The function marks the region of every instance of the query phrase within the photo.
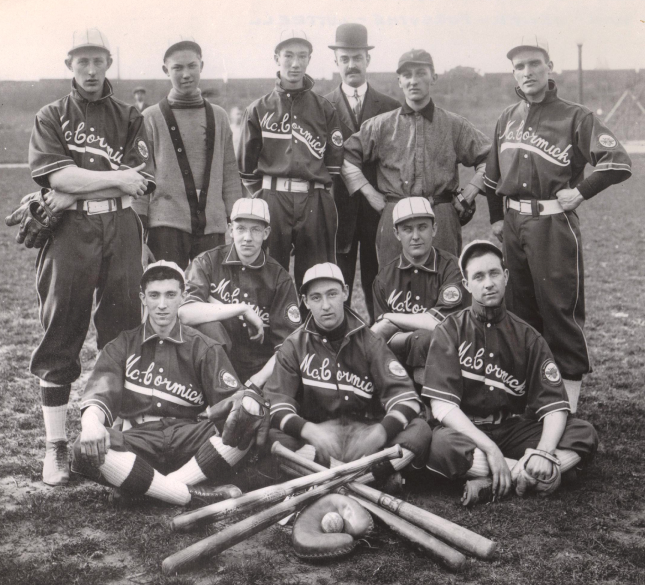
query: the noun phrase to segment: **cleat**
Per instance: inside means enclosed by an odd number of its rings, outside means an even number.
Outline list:
[[[153,501],[151,498],[149,498],[143,494],[133,494],[119,488],[113,487],[108,498],[109,504],[117,508],[133,506],[144,504]]]
[[[48,485],[53,486],[59,486],[67,484],[69,480],[69,469],[68,444],[66,440],[51,442],[47,441],[45,457],[43,461],[43,482]]]
[[[200,507],[232,498],[236,498],[242,495],[242,491],[236,486],[231,484],[215,487],[203,486],[187,486],[191,497],[189,504],[194,507]]]
[[[492,479],[488,477],[483,478],[478,478],[467,481],[464,486],[464,491],[461,500],[462,505],[467,507],[475,505],[479,503],[488,503],[493,501]]]

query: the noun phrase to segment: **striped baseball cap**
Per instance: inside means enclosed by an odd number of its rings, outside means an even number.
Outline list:
[[[265,200],[257,198],[242,198],[235,201],[231,214],[231,221],[234,221],[238,219],[247,219],[256,220],[264,222],[268,225],[270,224],[270,217],[268,205]]]
[[[202,55],[202,51],[201,47],[197,42],[194,37],[187,35],[177,35],[168,40],[167,47],[163,59],[164,63],[170,55],[174,52],[187,49],[195,51],[201,59]]]
[[[148,274],[153,270],[161,268],[166,268],[172,270],[177,273],[180,278],[181,282],[185,283],[185,277],[184,272],[174,261],[159,260],[148,265],[143,273],[141,281],[148,280],[146,276]]]
[[[549,47],[548,43],[545,39],[541,38],[534,34],[526,34],[519,38],[519,43],[507,52],[507,58],[511,61],[516,53],[522,50],[526,50],[537,49],[541,51],[545,54],[547,59],[550,59],[549,54]]]
[[[275,53],[278,54],[282,46],[287,43],[292,41],[296,41],[301,42],[308,46],[310,53],[313,52],[313,47],[310,41],[309,41],[305,32],[301,30],[289,29],[281,32],[279,41],[275,48]]]
[[[423,197],[408,197],[400,200],[395,206],[392,213],[393,215],[393,225],[395,226],[401,222],[414,217],[435,217],[429,200]]]
[[[74,31],[73,34],[72,47],[69,49],[68,54],[80,49],[93,47],[105,50],[109,54],[111,54],[110,45],[106,36],[97,28],[85,28]]]
[[[503,261],[503,254],[500,248],[488,240],[478,239],[472,241],[464,247],[459,259],[458,263],[463,276],[465,277],[465,268],[469,260],[473,253],[479,250],[492,252],[496,255]]]
[[[338,281],[344,286],[345,282],[343,275],[339,267],[335,264],[327,262],[315,265],[306,271],[303,280],[300,290],[301,294],[305,294],[308,284],[316,280],[322,279],[326,279]]]

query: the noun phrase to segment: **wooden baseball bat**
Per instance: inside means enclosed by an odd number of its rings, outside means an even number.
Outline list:
[[[396,515],[358,496],[349,495],[357,501],[374,516],[383,522],[386,526],[405,539],[411,542],[452,571],[459,571],[463,569],[467,559],[463,554],[416,526]]]
[[[283,502],[229,526],[214,534],[164,559],[162,566],[162,570],[165,575],[173,574],[184,567],[206,556],[212,557],[272,525],[280,520],[296,511],[301,505],[329,492],[352,479],[352,475],[345,475]]]
[[[496,543],[470,530],[441,517],[368,486],[362,485],[361,478],[347,485],[352,491],[366,499],[377,504],[408,521],[468,553],[483,559],[490,559],[497,547]],[[280,446],[276,451],[276,455],[282,458],[295,471],[305,468],[314,473],[324,467]]]
[[[270,486],[253,491],[236,498],[231,498],[175,517],[171,522],[172,529],[176,531],[185,530],[203,523],[211,523],[244,512],[251,510],[259,506],[277,502],[296,492],[301,491],[344,475],[366,470],[370,466],[383,460],[401,457],[402,451],[399,445],[395,446],[365,458],[330,469],[323,467],[322,471],[273,486]],[[272,448],[272,452],[281,445],[276,442]]]

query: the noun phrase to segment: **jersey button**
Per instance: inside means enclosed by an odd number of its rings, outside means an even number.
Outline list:
[[[172,131],[175,131],[176,129],[175,125],[174,127],[173,125],[171,128]]]
[[[491,324],[489,323],[487,323],[487,328],[490,328],[491,326]]]
[[[491,385],[489,388],[490,391],[493,391],[494,389],[493,385],[492,387]]]
[[[327,340],[323,338],[322,342],[323,340],[323,343],[325,343],[327,342]]]
[[[489,357],[493,358],[495,356],[493,355],[495,354],[491,353],[490,352]]]
[[[160,373],[163,373],[164,370],[162,370],[164,369],[160,367],[159,370]]]
[[[420,296],[416,296],[415,298],[416,300],[420,300]]]
[[[92,127],[91,126],[90,131],[94,132],[95,129]]]
[[[244,298],[247,298],[248,296],[248,294],[246,293],[243,294]]]
[[[346,394],[345,399],[347,402],[349,399],[349,398]]]
[[[94,163],[92,162],[94,162],[94,158],[90,158],[90,162]]]
[[[159,343],[161,346],[163,344],[163,340],[160,340]]]
[[[524,158],[527,159],[528,157],[528,155],[526,154],[524,154]]]
[[[522,185],[525,189],[527,187],[527,183],[523,183]]]
[[[177,152],[181,153],[182,152],[182,148],[178,148],[177,151]]]
[[[248,326],[246,325],[248,324],[244,323],[241,325],[245,328]]]
[[[243,266],[242,271],[245,271],[245,267],[244,268]]]
[[[158,408],[162,408],[160,407],[162,406],[160,402],[158,402],[157,405]]]
[[[184,172],[185,175],[188,175],[189,174],[189,170],[187,169],[185,169]]]
[[[418,270],[415,269],[414,272],[416,274],[418,274]]]

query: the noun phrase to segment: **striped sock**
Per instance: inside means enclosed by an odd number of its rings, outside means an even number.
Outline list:
[[[64,385],[56,385],[40,380],[40,385],[43,415],[46,435],[47,442],[67,441],[66,428],[66,416],[71,386],[70,384]]]
[[[564,450],[556,449],[555,454],[557,456],[561,463],[560,469],[561,473],[564,473],[570,469],[574,468],[581,460],[581,457],[575,452],[571,450]]]
[[[99,468],[104,478],[111,484],[133,494],[143,494],[176,505],[185,505],[190,501],[191,497],[185,484],[162,475],[148,464],[145,460],[133,453],[116,451],[109,449],[106,455],[104,464]]]
[[[248,451],[250,447],[243,451],[237,448],[224,445],[220,436],[213,436],[202,446],[194,457],[178,470],[168,475],[168,477],[181,482],[187,485],[194,485],[208,479],[217,479],[222,470],[231,468],[241,460]]]
[[[474,449],[473,456],[473,463],[471,467],[466,473],[466,477],[472,478],[479,477],[489,477],[491,474],[487,458],[484,452],[477,448]],[[511,472],[518,461],[509,458],[505,458],[507,464]]]

